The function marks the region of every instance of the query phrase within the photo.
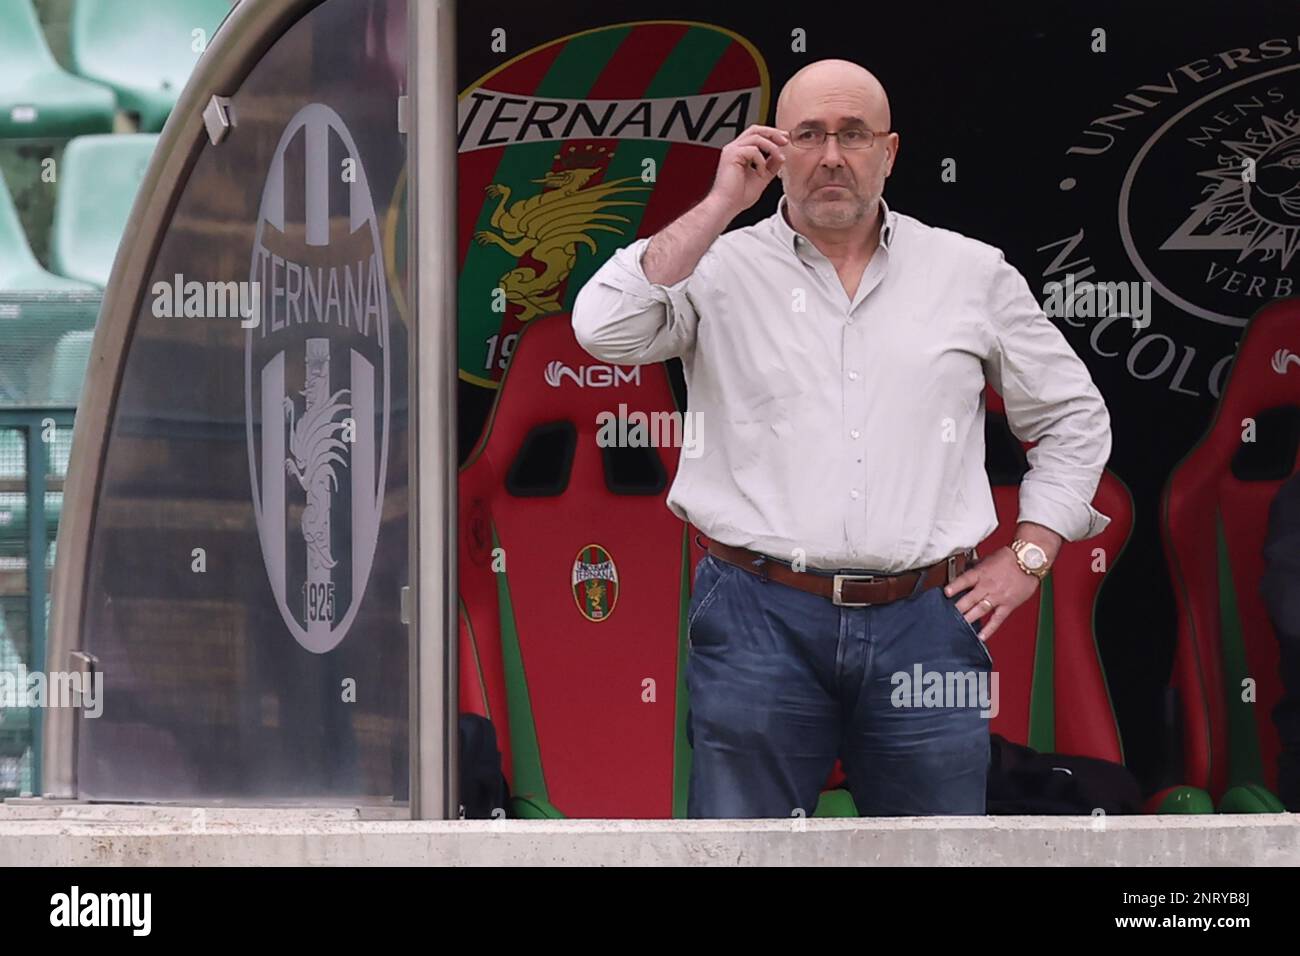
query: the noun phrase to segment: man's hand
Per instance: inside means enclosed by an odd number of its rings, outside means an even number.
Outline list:
[[[706,252],[733,219],[756,202],[784,162],[778,149],[789,142],[787,134],[772,127],[753,125],[722,149],[717,172],[709,193],[687,212],[653,236],[643,252],[640,265],[647,280],[654,284],[672,285],[692,274]]]
[[[790,143],[788,135],[777,128],[759,125],[752,125],[722,149],[717,172],[708,198],[730,213],[732,218],[752,206],[762,194],[784,163],[780,148]]]
[[[987,641],[1011,613],[1031,596],[1039,586],[1039,579],[1021,570],[1015,555],[1009,547],[1001,547],[956,578],[944,588],[945,596],[950,597],[969,588],[969,592],[955,606],[971,624],[990,614],[979,633],[980,640]],[[1059,534],[1041,525],[1023,522],[1017,528],[1016,536],[1037,544],[1044,549],[1050,563],[1055,561],[1063,539]]]

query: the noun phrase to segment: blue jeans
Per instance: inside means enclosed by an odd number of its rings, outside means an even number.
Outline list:
[[[990,749],[989,717],[996,712],[996,688],[989,651],[954,605],[961,595],[946,597],[939,586],[887,604],[867,607],[837,607],[828,599],[764,578],[706,554],[697,567],[688,616],[688,739],[693,749],[687,816],[694,818],[750,818],[812,816],[821,790],[838,756],[842,760],[849,789],[860,815],[984,814]]]

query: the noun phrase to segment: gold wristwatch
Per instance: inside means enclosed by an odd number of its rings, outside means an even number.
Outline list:
[[[1020,568],[1023,572],[1041,580],[1047,573],[1049,569],[1049,564],[1046,552],[1038,545],[1022,539],[1015,539],[1010,546]]]

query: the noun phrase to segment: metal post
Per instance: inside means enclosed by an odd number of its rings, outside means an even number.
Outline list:
[[[410,348],[412,547],[410,571],[412,590],[410,736],[410,801],[412,819],[448,819],[458,816],[457,678],[456,647],[458,636],[456,554],[456,499],[457,477],[456,406],[457,367],[456,336],[456,113],[455,0],[421,0],[409,3],[408,60],[410,133],[408,137],[408,281],[415,306]]]

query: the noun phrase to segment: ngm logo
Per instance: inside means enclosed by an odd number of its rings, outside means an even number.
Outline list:
[[[585,365],[574,368],[556,360],[547,365],[544,372],[544,378],[549,387],[558,388],[567,380],[581,388],[599,388],[616,387],[624,384],[641,385],[640,366],[634,366],[627,368],[615,365]]]
[[[274,153],[263,191],[251,264],[251,280],[260,283],[259,324],[248,331],[245,349],[246,428],[254,509],[265,567],[280,613],[296,640],[310,652],[327,653],[347,635],[364,594],[376,548],[386,477],[391,411],[387,290],[379,229],[372,198],[356,142],[336,111],[317,102],[302,108],[287,125]]]

